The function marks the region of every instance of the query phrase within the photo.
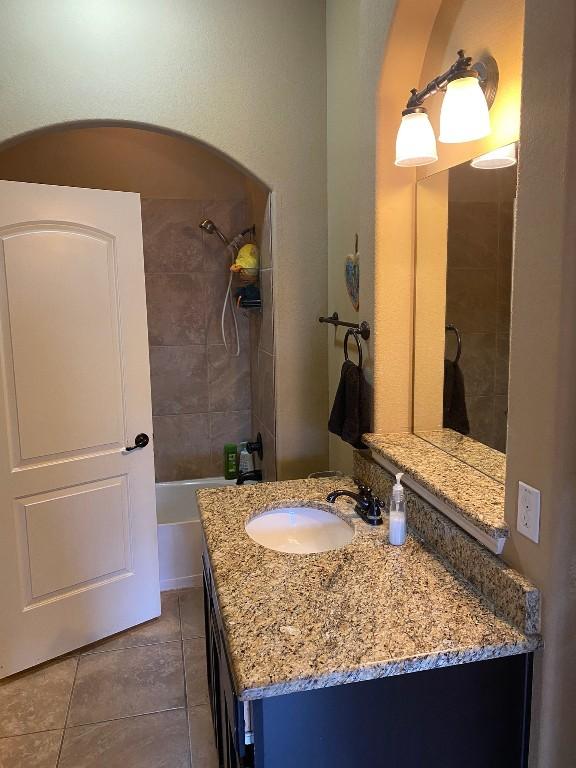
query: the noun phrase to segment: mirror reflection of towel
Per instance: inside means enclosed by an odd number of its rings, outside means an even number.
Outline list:
[[[342,366],[340,380],[328,424],[329,431],[336,435],[357,448],[365,448],[361,438],[363,433],[370,431],[370,405],[368,388],[362,370],[353,361],[347,360]]]
[[[465,398],[465,388],[463,374],[458,364],[445,358],[444,363],[443,415],[443,426],[451,429],[465,435],[469,435],[470,427],[467,412]]]

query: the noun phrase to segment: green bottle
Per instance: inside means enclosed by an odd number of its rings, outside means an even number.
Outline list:
[[[237,479],[237,448],[236,444],[229,443],[224,445],[224,475],[225,479]]]

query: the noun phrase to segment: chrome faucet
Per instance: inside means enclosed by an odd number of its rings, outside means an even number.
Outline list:
[[[332,492],[326,497],[326,501],[333,504],[337,498],[345,496],[351,498],[356,501],[355,511],[362,520],[370,525],[379,525],[383,523],[382,512],[384,504],[379,498],[373,495],[371,488],[356,482],[358,486],[358,494],[347,490],[336,490]]]

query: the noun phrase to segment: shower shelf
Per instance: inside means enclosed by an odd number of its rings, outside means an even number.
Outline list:
[[[238,303],[238,306],[244,309],[260,309],[262,306],[262,302],[260,298],[256,299],[245,299],[241,298]]]

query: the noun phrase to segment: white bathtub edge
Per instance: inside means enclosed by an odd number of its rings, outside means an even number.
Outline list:
[[[196,574],[194,575],[185,577],[162,580],[160,582],[160,592],[180,589],[184,589],[201,586],[202,582],[202,574]]]

